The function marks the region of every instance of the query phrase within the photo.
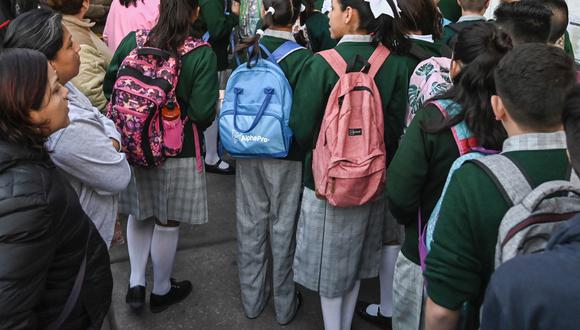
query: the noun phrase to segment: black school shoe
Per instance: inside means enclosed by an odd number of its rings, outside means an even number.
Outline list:
[[[171,285],[171,289],[167,294],[163,295],[158,295],[151,293],[150,298],[150,309],[152,313],[157,313],[161,312],[165,310],[170,306],[179,302],[185,299],[192,291],[192,286],[191,282],[186,280],[179,282],[172,278],[170,279]]]
[[[134,310],[139,310],[143,308],[145,304],[145,295],[146,293],[145,288],[146,287],[138,285],[140,286],[130,287],[128,288],[126,296],[126,303]]]
[[[231,164],[227,163],[223,160],[219,159],[216,164],[212,165],[205,163],[205,171],[209,173],[221,174],[224,175],[231,175],[235,174],[235,167]],[[223,169],[219,167],[222,162],[228,164],[227,168]]]
[[[380,308],[377,315],[371,315],[367,313],[367,307],[372,304],[366,302],[358,301],[355,308],[356,313],[363,319],[378,326],[382,329],[392,330],[392,318],[383,316],[380,312]]]

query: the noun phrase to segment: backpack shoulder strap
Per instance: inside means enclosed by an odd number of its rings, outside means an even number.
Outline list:
[[[179,47],[178,52],[181,57],[185,56],[185,55],[194,50],[200,47],[206,46],[210,47],[210,45],[207,41],[200,39],[196,39],[192,37],[191,37],[186,38],[186,39],[181,47]]]
[[[270,56],[276,63],[279,63],[285,58],[294,52],[299,50],[301,49],[305,49],[305,47],[301,46],[295,42],[289,40],[285,42],[272,52]]]
[[[136,30],[135,33],[136,43],[138,48],[144,47],[144,46],[147,41],[149,35],[149,31],[147,30],[139,29],[141,30]]]
[[[381,44],[379,44],[368,60],[370,67],[368,74],[371,78],[374,78],[390,54],[390,50]]]
[[[409,50],[409,52],[412,56],[416,57],[419,61],[420,62],[425,60],[431,57],[427,52],[415,43],[413,42],[411,42],[411,46]]]
[[[514,161],[504,154],[500,154],[481,158],[476,160],[471,160],[471,162],[475,164],[490,176],[500,191],[505,200],[512,206],[521,202],[532,190],[530,182],[522,170]]]
[[[324,58],[340,78],[346,73],[347,67],[347,63],[338,52],[334,49],[330,49],[317,53]]]
[[[467,154],[474,148],[478,147],[477,139],[473,135],[464,120],[463,120],[450,128],[458,149],[460,156]],[[452,117],[458,114],[461,110],[461,106],[452,100],[446,99],[432,100],[430,103],[437,107],[445,119]]]

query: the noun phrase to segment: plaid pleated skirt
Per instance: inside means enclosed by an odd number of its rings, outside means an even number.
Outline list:
[[[144,220],[152,217],[165,224],[168,220],[172,220],[190,224],[202,224],[208,222],[208,215],[206,185],[205,172],[198,173],[195,164],[195,158],[169,158],[161,166],[149,169],[131,166],[132,174],[130,182],[126,190],[121,193],[119,204],[119,214],[132,214],[136,219]]]
[[[322,297],[332,298],[341,296],[351,289],[357,280],[378,276],[381,252],[383,241],[383,232],[385,205],[383,197],[365,205],[356,207],[340,208],[334,207],[323,200],[317,198],[313,190],[304,188],[297,231],[297,242],[293,266],[295,281],[307,288],[318,292]]]

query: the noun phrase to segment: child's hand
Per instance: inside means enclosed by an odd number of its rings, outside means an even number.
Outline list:
[[[240,2],[235,0],[233,0],[231,6],[231,13],[237,16],[239,16],[240,8]]]

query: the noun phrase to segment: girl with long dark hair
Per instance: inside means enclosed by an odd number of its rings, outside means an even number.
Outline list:
[[[507,36],[490,23],[478,23],[467,27],[460,32],[455,46],[451,72],[455,85],[445,94],[438,97],[439,101],[447,100],[445,112],[429,101],[417,114],[403,137],[399,148],[388,170],[387,197],[390,209],[397,221],[405,226],[405,241],[397,259],[394,278],[394,306],[393,329],[420,329],[423,304],[423,279],[419,263],[418,238],[419,233],[417,214],[421,211],[422,231],[441,194],[452,163],[460,156],[460,151],[450,128],[464,121],[471,135],[470,147],[482,147],[492,150],[499,150],[507,134],[500,123],[495,120],[491,105],[491,96],[495,94],[494,71],[501,58],[511,49],[511,42]]]
[[[331,92],[338,80],[338,75],[322,56],[315,55],[306,63],[296,88],[290,122],[296,140],[306,155],[304,167],[304,187],[297,233],[297,244],[294,265],[295,281],[307,288],[319,292],[326,329],[350,329],[361,279],[377,276],[380,262],[385,205],[383,196],[359,206],[344,208],[336,207],[316,197],[312,169],[312,155],[313,143],[317,138],[316,132],[320,129],[326,106]],[[412,71],[409,58],[398,55],[404,52],[407,41],[404,35],[399,29],[394,17],[398,17],[397,5],[390,0],[383,3],[360,0],[333,0],[330,15],[330,37],[341,40],[334,49],[346,63],[358,58],[367,60],[381,44],[392,52],[380,66],[374,80],[380,92],[384,122],[384,137],[387,153],[387,159],[391,159],[403,130],[403,121],[406,105],[408,81]],[[352,71],[359,71],[364,67],[358,62],[351,67]]]
[[[154,279],[150,302],[151,312],[161,312],[171,305],[186,298],[193,290],[190,281],[176,281],[171,276],[178,240],[180,223],[199,224],[207,223],[208,218],[205,173],[196,171],[196,160],[203,156],[195,151],[195,139],[201,139],[200,134],[196,137],[191,122],[195,123],[198,128],[205,129],[214,118],[218,89],[216,70],[216,55],[206,43],[180,56],[179,50],[187,43],[201,43],[201,33],[193,28],[194,23],[199,16],[199,6],[196,0],[161,0],[158,22],[151,31],[141,30],[131,33],[124,38],[114,56],[105,79],[104,86],[105,96],[110,97],[120,66],[129,53],[137,47],[137,34],[146,36],[145,46],[159,49],[180,58],[180,72],[175,90],[177,103],[181,109],[182,118],[187,116],[189,124],[185,125],[183,145],[180,153],[154,168],[132,167],[132,176],[128,188],[121,196],[120,213],[129,215],[127,234],[131,273],[126,300],[130,306],[137,309],[143,307],[145,300],[145,274],[148,257],[152,258]]]

